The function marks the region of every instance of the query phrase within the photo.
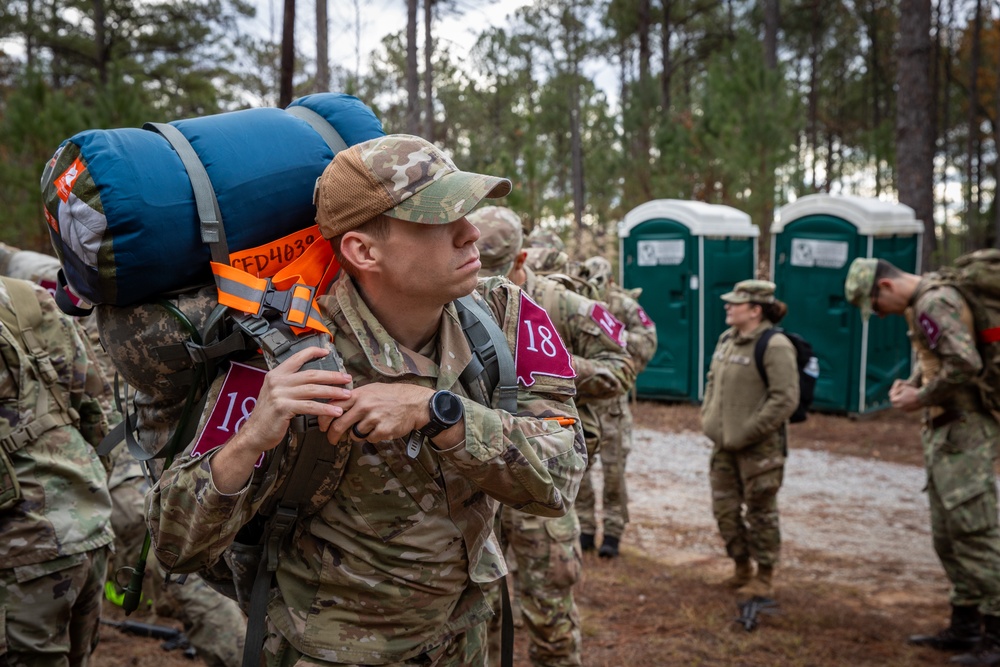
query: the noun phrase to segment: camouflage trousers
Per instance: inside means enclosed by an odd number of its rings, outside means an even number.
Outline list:
[[[926,460],[930,461],[927,488],[934,548],[952,585],[950,600],[952,604],[962,606],[977,606],[984,615],[1000,616],[1000,529],[996,486],[993,465],[998,430],[992,417],[971,414],[960,420],[933,430],[925,429],[923,433]]]
[[[784,460],[783,450],[774,451],[774,442],[768,442],[735,452],[723,451],[717,446],[713,453],[710,466],[710,480],[712,496],[712,509],[729,557],[735,560],[751,557],[759,564],[774,566],[778,563],[781,541],[777,495],[783,480]],[[778,445],[783,448],[783,442]]]
[[[105,546],[91,551],[62,557],[38,564],[0,570],[0,665],[7,667],[86,667],[92,652],[97,647],[109,548]]]
[[[628,521],[628,497],[626,483],[626,459],[631,449],[632,419],[627,395],[607,401],[602,401],[591,405],[600,420],[600,437],[599,455],[603,477],[602,505],[603,509],[603,535],[620,538]],[[582,481],[574,506],[578,514],[582,533],[592,535],[596,534],[595,497],[592,480],[593,470],[592,459]]]
[[[503,540],[509,547],[505,553],[512,553],[516,561],[517,588],[522,618],[530,639],[529,654],[532,665],[552,667],[576,667],[581,665],[581,624],[572,589],[579,579],[582,565],[579,543],[580,528],[574,510],[560,518],[547,518],[526,514],[505,506],[500,515]],[[500,665],[501,622],[499,585],[507,583],[502,579],[488,588],[488,595],[494,614],[489,627],[489,661],[492,666]]]
[[[476,625],[436,647],[410,659],[401,662],[385,663],[383,667],[487,667],[487,633],[486,622]],[[292,646],[268,620],[267,636],[263,650],[263,665],[267,667],[363,667],[352,663],[334,663],[306,656]]]
[[[167,573],[150,551],[147,560],[147,567],[143,588],[144,599],[153,601],[153,609],[157,615],[177,619],[183,623],[185,633],[201,659],[210,667],[241,667],[246,628],[246,621],[236,602],[224,596],[208,586],[201,578],[194,574],[187,575],[183,583],[176,580],[167,581]],[[121,567],[134,567],[140,553],[145,533],[143,496],[146,486],[144,478],[130,478],[112,489],[112,524],[116,537],[116,548],[109,579],[127,584],[128,576],[115,574]]]

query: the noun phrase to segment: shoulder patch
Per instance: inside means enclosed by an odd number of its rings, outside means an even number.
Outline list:
[[[598,325],[604,333],[621,346],[625,347],[626,343],[625,338],[625,325],[620,321],[600,303],[595,303],[591,311],[591,317]]]
[[[926,313],[921,313],[918,317],[918,323],[927,338],[930,348],[933,349],[937,346],[941,333],[941,327],[931,316]]]
[[[236,362],[232,362],[226,375],[217,400],[203,430],[190,453],[192,457],[199,457],[224,444],[244,425],[255,406],[267,371]],[[260,467],[264,459],[263,453],[254,467]]]
[[[520,295],[519,318],[515,354],[516,373],[518,382],[525,387],[531,387],[535,382],[535,375],[545,375],[572,380],[576,375],[571,363],[571,355],[561,339],[547,312],[522,291]]]
[[[637,310],[638,316],[643,325],[647,328],[654,326],[654,324],[642,307],[637,305]]]

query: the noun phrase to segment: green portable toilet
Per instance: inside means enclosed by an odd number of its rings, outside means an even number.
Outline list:
[[[894,380],[910,376],[911,354],[904,318],[895,315],[883,319],[873,315],[868,322],[862,322],[859,310],[845,301],[843,286],[851,262],[857,257],[886,259],[905,271],[919,273],[923,227],[910,207],[896,203],[850,195],[815,194],[803,197],[779,209],[772,227],[770,265],[777,296],[788,304],[789,311],[781,326],[801,335],[813,345],[820,367],[813,406],[815,410],[859,414],[887,407],[889,388]]]
[[[649,398],[700,401],[704,393],[705,378],[716,341],[725,328],[721,296],[738,281],[754,277],[759,231],[747,214],[732,207],[695,201],[661,199],[645,203],[630,211],[619,226],[620,284],[628,288],[643,288],[638,301],[657,326],[658,345],[656,353],[636,383],[638,395]]]

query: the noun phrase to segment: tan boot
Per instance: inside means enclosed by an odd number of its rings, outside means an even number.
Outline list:
[[[773,574],[774,570],[773,565],[760,565],[759,563],[756,577],[744,586],[739,588],[739,592],[750,596],[769,597],[773,594]]]
[[[739,589],[751,582],[753,574],[752,564],[749,558],[744,559],[738,559],[734,560],[734,575],[721,582],[724,586],[735,589]]]

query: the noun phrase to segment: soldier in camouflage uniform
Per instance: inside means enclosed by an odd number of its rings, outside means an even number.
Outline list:
[[[909,642],[945,650],[972,650],[951,660],[962,665],[1000,665],[1000,530],[998,526],[994,457],[1000,428],[991,412],[985,408],[975,379],[984,365],[976,346],[971,310],[958,291],[930,274],[924,277],[904,272],[885,260],[858,258],[851,264],[845,283],[845,296],[866,318],[872,313],[905,315],[909,328],[909,337],[918,361],[909,380],[895,380],[888,395],[894,408],[909,412],[921,412],[923,421],[922,438],[934,548],[952,585],[950,599],[952,610],[950,625],[935,635],[916,635]]]
[[[577,399],[581,409],[589,403],[626,395],[635,380],[635,368],[624,347],[624,326],[601,306],[544,277],[537,276],[525,265],[526,253],[522,248],[522,233],[519,217],[508,208],[489,206],[474,211],[469,218],[482,234],[477,242],[483,266],[481,275],[507,276],[549,312],[558,334],[573,355],[573,366],[576,370]],[[579,578],[581,562],[578,539],[580,528],[575,512],[559,519],[545,519],[506,508],[501,515],[503,532],[516,557],[522,616],[531,634],[530,657],[534,665],[560,666],[581,664],[579,616],[573,599],[572,588]],[[490,638],[496,646],[498,634],[496,625]]]
[[[239,667],[242,662],[242,648],[246,630],[246,621],[237,604],[209,587],[196,575],[189,575],[184,582],[168,581],[166,573],[153,556],[149,554],[143,588],[146,598],[153,601],[155,614],[180,620],[191,644],[209,667]],[[115,583],[115,595],[120,601],[123,591],[116,574],[120,569],[136,566],[145,535],[144,497],[148,487],[141,466],[122,441],[110,454],[113,466],[107,482],[112,502],[111,522],[115,537],[113,554],[108,562],[108,578]],[[0,243],[0,275],[7,275],[36,283],[51,291],[56,290],[59,260],[49,255],[20,249]],[[95,313],[75,320],[80,327],[81,334],[89,338],[93,356],[105,378],[114,378],[115,367],[100,342]],[[109,419],[110,427],[121,421],[110,387],[97,397]]]
[[[89,345],[44,289],[28,282],[8,279],[10,283],[0,281],[0,403],[0,598],[0,664],[11,667],[34,666],[86,665],[97,643],[107,561],[113,536],[106,468],[94,448],[107,431],[107,421],[96,398],[108,385],[93,361]],[[33,336],[21,336],[22,326],[31,326]]]
[[[316,346],[298,352],[267,373],[255,406],[240,430],[224,444],[198,457],[181,456],[164,474],[146,501],[157,557],[172,571],[191,571],[215,561],[281,480],[254,470],[255,463],[287,438],[294,415],[316,415],[335,453],[339,482],[316,514],[299,517],[278,550],[277,569],[268,607],[263,662],[270,667],[297,665],[485,665],[486,620],[492,615],[482,588],[507,573],[492,523],[500,502],[541,516],[564,516],[576,494],[587,456],[573,401],[573,378],[566,350],[547,360],[533,350],[521,326],[552,327],[546,315],[515,287],[504,280],[479,281],[478,231],[463,217],[484,198],[506,196],[512,187],[507,179],[462,172],[435,146],[410,135],[389,135],[340,151],[316,183],[317,221],[344,270],[318,305],[347,371],[298,370],[306,362],[329,354]],[[517,365],[517,414],[487,407],[478,380],[466,388],[459,378],[473,357],[452,300],[471,294],[500,324]],[[202,428],[220,394],[218,381],[210,391]]]
[[[593,403],[592,407],[600,423],[601,440],[599,450],[603,474],[603,539],[598,553],[601,558],[618,557],[620,540],[628,520],[628,497],[626,483],[626,459],[631,448],[632,434],[632,417],[627,394],[608,399],[601,399]],[[637,374],[645,368],[655,352],[657,344],[656,326],[637,302],[638,292],[626,290],[613,282],[611,264],[604,257],[591,257],[581,265],[579,275],[593,285],[602,301],[616,318],[624,323],[627,331],[627,350],[631,357]],[[595,500],[591,478],[593,468],[588,466],[575,505],[581,524],[581,545],[584,551],[593,550],[595,546],[596,521],[594,512]]]
[[[727,551],[735,566],[734,575],[723,583],[751,595],[771,595],[774,569],[780,555],[780,534],[777,495],[783,480],[783,472],[787,454],[787,421],[798,406],[799,394],[798,370],[795,347],[785,335],[775,334],[769,340],[763,355],[763,366],[769,381],[764,380],[755,362],[755,347],[761,336],[785,315],[787,307],[774,296],[775,284],[761,280],[744,280],[721,297],[725,303],[727,329],[720,337],[711,360],[701,412],[703,432],[714,444],[710,467],[713,512]],[[753,561],[757,562],[757,575],[753,578]]]

